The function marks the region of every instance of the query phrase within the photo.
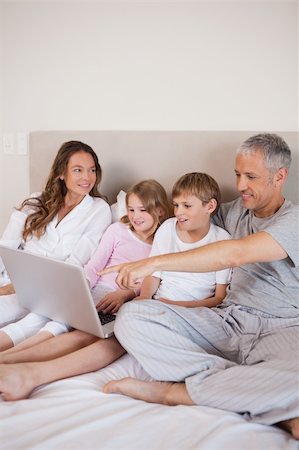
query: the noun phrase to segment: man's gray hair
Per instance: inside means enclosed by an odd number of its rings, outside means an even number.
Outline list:
[[[274,173],[281,168],[289,168],[291,163],[291,152],[289,147],[287,143],[279,136],[275,134],[269,133],[262,133],[250,137],[244,142],[241,144],[237,150],[237,154],[252,154],[259,150],[262,154],[264,159],[265,165],[270,172]]]

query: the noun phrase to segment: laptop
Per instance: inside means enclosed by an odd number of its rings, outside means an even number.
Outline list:
[[[42,256],[33,254],[20,250],[13,249],[0,245],[0,254],[13,285],[20,304],[31,311],[56,321],[68,324],[75,328],[105,339],[113,334],[115,315],[99,313],[96,308],[83,268],[79,266]]]

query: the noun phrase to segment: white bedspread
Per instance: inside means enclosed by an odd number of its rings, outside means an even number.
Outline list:
[[[63,380],[40,387],[33,392],[30,399],[13,402],[0,402],[0,424],[1,450],[15,450],[24,449],[44,450],[48,449],[65,450],[70,449],[91,450],[95,449],[162,450],[166,449],[177,450],[197,449],[204,450],[298,450],[299,444],[287,433],[277,428],[247,422],[239,415],[201,406],[179,406],[171,407],[147,403],[116,394],[103,394],[101,388],[108,380],[131,376],[147,379],[147,375],[133,358],[127,355],[100,371]]]

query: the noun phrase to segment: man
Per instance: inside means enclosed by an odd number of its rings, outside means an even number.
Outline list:
[[[299,257],[298,238],[299,208],[283,198],[282,190],[291,161],[291,153],[285,141],[275,134],[266,133],[252,136],[241,145],[237,151],[235,170],[237,187],[241,197],[230,203],[222,205],[215,219],[216,224],[224,227],[232,236],[232,240],[214,243],[186,252],[155,257],[135,263],[109,268],[119,271],[117,280],[120,285],[131,288],[138,286],[139,280],[157,270],[207,272],[234,267],[231,284],[224,302],[216,308],[187,308],[149,300],[130,302],[122,307],[116,321],[115,333],[122,346],[139,361],[144,368],[157,382],[147,382],[131,379],[110,382],[103,389],[107,392],[118,392],[147,401],[172,405],[180,404],[208,406],[243,414],[250,420],[265,424],[276,424],[290,431],[295,438],[299,440],[299,386],[298,382],[299,292]]]

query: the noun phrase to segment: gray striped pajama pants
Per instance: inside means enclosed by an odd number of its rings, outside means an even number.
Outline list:
[[[250,420],[261,423],[270,424],[299,416],[299,318],[279,318],[248,308],[236,305],[219,308],[189,308],[164,304],[155,300],[143,300],[126,303],[119,311],[115,326],[116,336],[125,349],[137,359],[150,376],[157,380],[168,381],[185,381],[188,393],[195,404],[217,408],[242,414]]]

